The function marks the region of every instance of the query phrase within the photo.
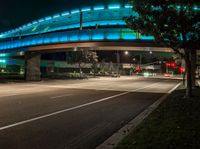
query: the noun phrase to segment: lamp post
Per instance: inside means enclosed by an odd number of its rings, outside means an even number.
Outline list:
[[[140,55],[140,67],[141,69],[142,59],[142,55],[140,53],[139,57]]]
[[[120,59],[119,51],[117,49],[116,57],[117,55],[117,75],[119,75],[119,71]]]

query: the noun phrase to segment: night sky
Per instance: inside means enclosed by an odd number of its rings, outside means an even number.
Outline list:
[[[107,4],[114,3],[120,3],[128,1],[126,0],[0,0],[0,32],[8,30],[17,27],[34,20],[37,19],[50,15],[64,11],[69,10],[76,8],[93,5]]]

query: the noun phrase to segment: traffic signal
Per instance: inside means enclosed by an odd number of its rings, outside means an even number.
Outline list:
[[[179,71],[180,73],[184,73],[185,72],[185,68],[183,67],[179,67]]]
[[[167,67],[171,66],[170,65],[170,63],[166,62],[165,65]]]
[[[170,63],[170,67],[173,68],[177,67],[176,66],[176,64],[177,63],[174,62]]]
[[[165,65],[167,67],[175,68],[176,67],[176,63],[174,62],[166,62]]]

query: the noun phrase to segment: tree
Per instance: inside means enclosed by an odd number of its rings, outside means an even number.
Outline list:
[[[199,0],[130,0],[130,2],[133,7],[133,11],[135,11],[135,15],[124,18],[128,26],[132,29],[142,34],[147,35],[152,35],[157,43],[171,48],[182,57],[185,61],[186,65],[187,77],[187,81],[186,96],[191,98],[192,94],[192,83],[191,66],[191,62],[192,58],[191,55],[193,50],[199,49],[200,45],[200,7],[199,9],[200,4]]]
[[[77,49],[71,53],[74,53],[72,54],[73,58],[73,62],[74,61],[78,64],[79,72],[80,77],[82,77],[82,65],[80,65],[86,61],[86,52],[82,49],[78,50],[80,49]]]
[[[92,65],[92,66],[94,73],[94,77],[96,74],[96,70],[98,61],[98,57],[96,52],[91,51],[87,51],[86,54],[86,58],[87,62],[91,63]]]

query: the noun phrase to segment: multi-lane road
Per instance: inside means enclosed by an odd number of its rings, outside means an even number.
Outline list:
[[[178,84],[179,81],[175,80],[157,79],[150,79],[131,77],[122,77],[120,78],[107,78],[83,80],[62,80],[38,82],[1,84],[0,85],[0,149],[93,149],[104,141],[115,132],[131,120],[157,100]]]

